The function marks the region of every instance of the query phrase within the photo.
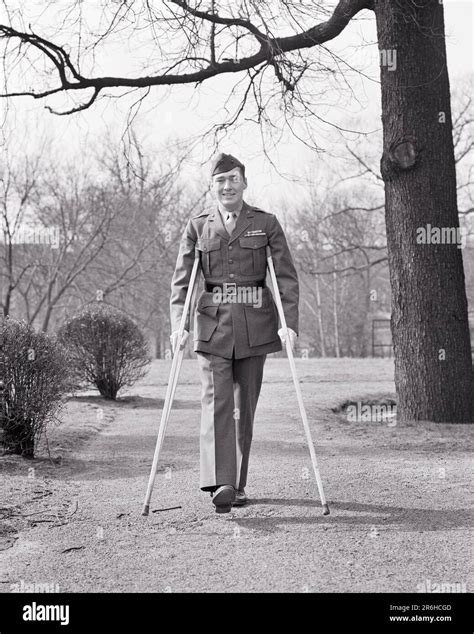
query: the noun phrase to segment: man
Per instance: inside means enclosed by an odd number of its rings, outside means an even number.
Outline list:
[[[254,417],[261,386],[266,355],[281,350],[285,335],[282,329],[278,330],[278,314],[271,292],[265,283],[267,269],[266,248],[270,246],[288,329],[289,344],[293,347],[298,331],[298,308],[299,288],[297,275],[282,228],[276,217],[244,202],[243,194],[247,186],[244,165],[232,155],[220,153],[211,166],[211,188],[218,206],[192,216],[188,222],[181,241],[176,266],[171,285],[171,339],[173,351],[177,344],[178,330],[197,248],[205,286],[197,301],[194,325],[194,349],[197,353],[202,383],[202,405],[200,447],[200,488],[210,492],[217,513],[229,512],[232,506],[242,506],[248,501],[245,492]],[[189,317],[184,338],[188,337]]]

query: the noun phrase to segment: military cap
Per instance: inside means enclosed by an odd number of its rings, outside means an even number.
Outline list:
[[[236,158],[230,154],[220,153],[213,161],[211,165],[211,177],[219,173],[227,172],[237,167],[239,167],[242,171],[243,176],[245,177],[245,166]]]

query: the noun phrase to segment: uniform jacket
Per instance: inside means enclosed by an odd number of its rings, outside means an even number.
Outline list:
[[[189,219],[181,240],[174,274],[172,279],[170,307],[172,332],[178,329],[188,287],[196,249],[199,251],[200,269],[207,285],[222,285],[226,283],[254,286],[265,281],[267,271],[266,246],[270,246],[287,325],[298,334],[298,312],[299,286],[296,270],[281,226],[275,215],[244,203],[233,232],[229,237],[217,207],[202,212]],[[265,286],[236,298],[236,301],[222,301],[225,296],[203,290],[198,297],[194,319],[194,350],[208,353],[227,358],[241,358],[279,351],[282,347],[277,331],[279,327],[277,310],[270,289]],[[185,328],[189,331],[189,317]]]

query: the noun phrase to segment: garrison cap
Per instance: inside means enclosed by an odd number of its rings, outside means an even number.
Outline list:
[[[211,165],[211,177],[219,173],[227,172],[237,167],[239,167],[242,171],[243,176],[245,177],[245,166],[236,158],[230,154],[220,153],[214,160]]]

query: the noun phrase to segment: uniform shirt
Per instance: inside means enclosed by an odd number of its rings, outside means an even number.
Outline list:
[[[218,207],[218,210],[221,216],[222,222],[223,223],[225,227],[226,225],[226,219],[229,212],[228,211],[220,210]],[[238,220],[238,219],[242,209],[243,205],[242,206],[239,210],[234,210],[234,212],[232,212],[236,214],[236,218],[235,220],[237,224]]]

